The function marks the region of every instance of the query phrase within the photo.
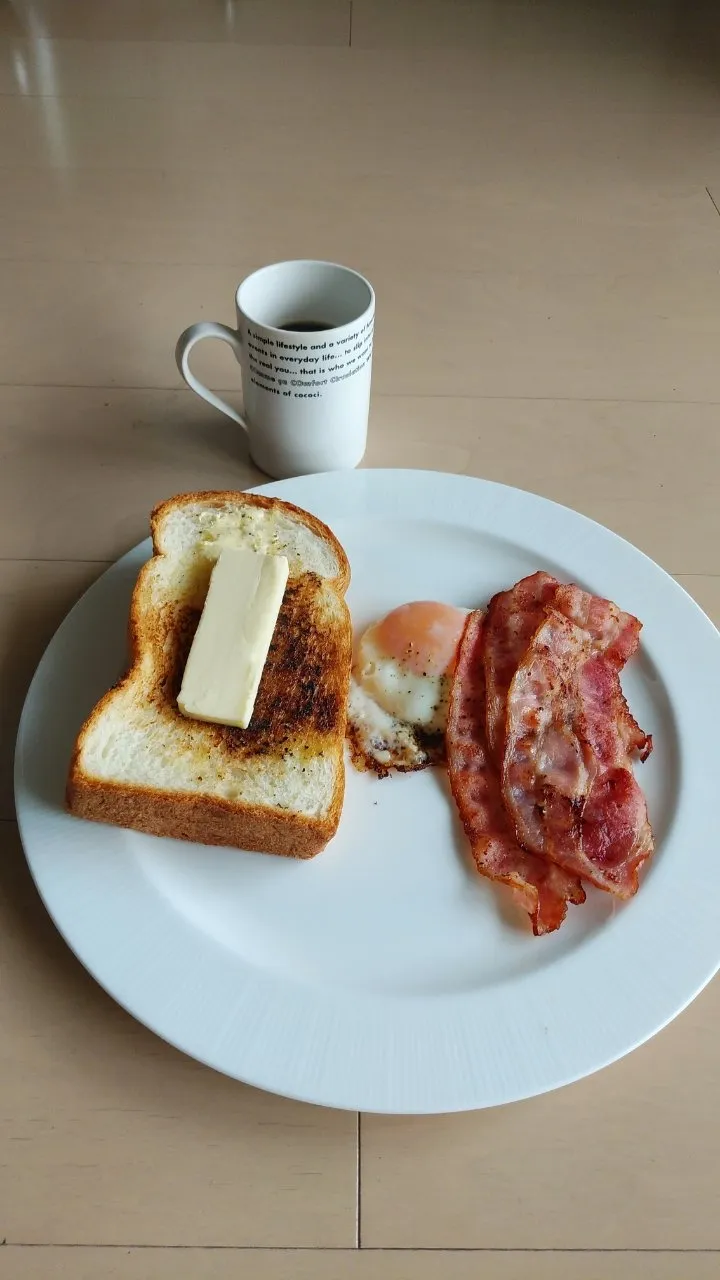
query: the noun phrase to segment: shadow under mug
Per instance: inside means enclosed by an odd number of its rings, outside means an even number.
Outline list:
[[[236,291],[237,329],[207,321],[192,325],[178,338],[175,361],[189,388],[244,428],[248,436],[250,455],[259,469],[278,479],[357,466],[365,453],[370,395],[375,299],[372,287],[360,274],[342,265],[304,259],[269,265],[249,275]],[[214,336],[231,345],[242,369],[243,416],[195,377],[189,366],[190,353],[197,342]]]

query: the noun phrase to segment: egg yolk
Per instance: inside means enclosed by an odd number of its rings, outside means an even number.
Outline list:
[[[466,622],[467,612],[442,603],[423,601],[407,603],[393,610],[372,629],[376,644],[388,658],[393,658],[406,669],[420,676],[440,676],[453,673],[458,647]]]

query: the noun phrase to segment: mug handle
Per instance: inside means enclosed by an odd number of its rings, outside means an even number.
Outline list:
[[[195,345],[201,340],[212,337],[220,339],[232,347],[239,361],[242,347],[240,336],[238,332],[221,323],[204,321],[192,325],[183,332],[177,342],[175,356],[178,369],[188,386],[208,403],[225,414],[247,431],[247,424],[237,411],[197,379],[190,369],[189,362],[190,353]]]

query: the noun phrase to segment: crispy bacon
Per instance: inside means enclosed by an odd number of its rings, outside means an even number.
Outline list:
[[[511,681],[507,697],[506,742],[502,773],[502,795],[520,844],[620,897],[629,898],[638,888],[638,869],[652,852],[653,844],[644,797],[630,769],[630,750],[648,751],[651,743],[632,719],[620,687],[618,669],[637,636],[618,609],[611,628],[609,612],[605,611],[608,628],[586,629],[555,609],[548,609]],[[574,615],[589,619],[588,611]]]
[[[586,898],[579,879],[548,860],[519,847],[503,804],[499,775],[491,758],[486,739],[486,706],[483,661],[483,619],[480,611],[470,614],[461,643],[451,692],[446,737],[449,776],[452,790],[478,872],[488,878],[511,886],[518,901],[531,917],[533,932],[538,935],[557,930],[565,918],[568,902],[581,903]]]
[[[636,617],[623,611],[613,602],[585,591],[575,584],[560,584],[552,599],[552,607],[590,634],[595,651],[604,654],[618,672],[638,649],[642,624]]]
[[[584,591],[574,584],[559,586],[552,603],[554,608],[590,634],[596,654],[602,654],[615,672],[619,672],[638,649],[642,624],[636,617],[622,611],[612,602]],[[617,724],[628,753],[637,752],[643,762],[652,750],[652,737],[642,731],[632,715],[620,688],[619,681],[614,680],[611,703]]]
[[[574,584],[561,584],[547,572],[540,571],[521,580],[511,588],[494,596],[488,607],[484,635],[484,667],[487,696],[487,735],[493,757],[500,768],[504,751],[508,690],[516,670],[547,610],[550,606],[588,633],[595,649],[604,654],[618,671],[638,649],[641,624],[633,615],[624,612],[613,602],[590,593]],[[652,749],[652,738],[642,732],[626,706],[623,714],[628,742],[644,761]]]
[[[654,844],[644,795],[632,772],[630,755],[632,751],[639,751],[643,760],[651,748],[651,739],[640,730],[630,712],[621,689],[617,671],[607,655],[595,655],[586,662],[579,673],[580,699],[582,710],[582,732],[597,763],[597,770],[582,816],[582,853],[596,871],[595,882],[624,898],[632,896],[638,889],[638,870],[653,852]]]
[[[559,585],[555,578],[544,572],[538,572],[523,579],[508,590],[496,594],[489,603],[484,626],[483,656],[486,693],[486,721],[487,739],[493,760],[500,766],[504,749],[507,693],[518,665],[545,613],[545,609],[551,602]]]

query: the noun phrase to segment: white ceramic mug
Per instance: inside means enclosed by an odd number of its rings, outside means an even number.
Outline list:
[[[301,260],[275,264],[258,270],[243,281],[236,291],[237,330],[216,322],[200,322],[187,329],[177,342],[176,361],[183,378],[196,393],[247,430],[252,461],[270,476],[278,478],[356,467],[365,453],[370,391],[375,299],[370,283],[352,269],[331,263]],[[244,413],[243,417],[195,377],[189,366],[189,355],[197,342],[210,337],[220,338],[232,347],[242,369]]]

